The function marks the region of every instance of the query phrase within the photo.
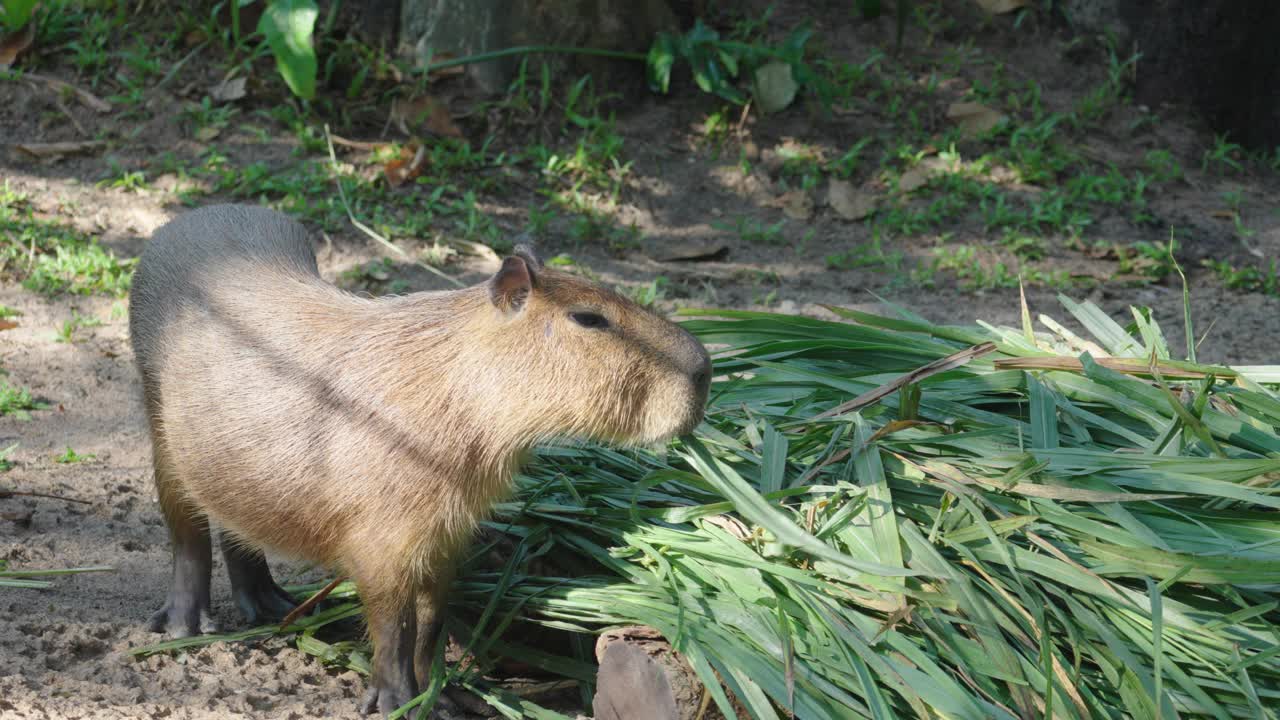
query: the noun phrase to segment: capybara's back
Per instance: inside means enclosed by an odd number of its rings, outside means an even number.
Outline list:
[[[315,257],[305,231],[299,224],[276,212],[255,206],[220,205],[181,215],[158,230],[146,247],[134,276],[130,298],[130,334],[136,358],[146,383],[150,385],[150,364],[160,351],[161,338],[181,312],[208,309],[210,287],[206,280],[222,268],[271,268],[319,278]]]
[[[711,372],[702,344],[673,323],[579,277],[545,268],[530,251],[517,251],[489,281],[465,289],[374,299],[348,294],[321,279],[305,229],[281,214],[257,208],[220,206],[192,211],[158,230],[139,262],[130,304],[130,328],[151,422],[157,490],[174,545],[174,584],[166,605],[152,617],[151,627],[182,636],[209,629],[211,525],[219,528],[234,598],[249,621],[282,616],[295,602],[270,576],[263,547],[324,564],[355,579],[360,589],[374,644],[374,681],[365,706],[389,712],[415,696],[427,675],[442,604],[454,567],[476,524],[505,492],[526,450],[537,442],[567,436],[626,443],[658,441],[691,430],[701,419]]]

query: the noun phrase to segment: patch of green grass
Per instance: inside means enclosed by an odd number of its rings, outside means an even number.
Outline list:
[[[183,110],[180,116],[191,127],[191,137],[203,141],[211,140],[227,127],[240,110],[231,104],[215,105],[210,97],[206,95],[197,103],[189,103]]]
[[[1000,288],[1012,288],[1018,286],[1018,275],[1002,261],[985,262],[980,257],[978,249],[971,245],[959,245],[934,248],[933,270],[952,272],[960,282],[961,287],[967,290],[978,291]]]
[[[35,400],[28,389],[10,384],[6,379],[0,376],[0,416],[10,415],[20,420],[30,420],[29,411],[46,409],[47,405]]]
[[[1114,249],[1118,264],[1118,272],[1129,275],[1135,275],[1157,280],[1164,278],[1175,272],[1176,266],[1169,244],[1162,242],[1150,243],[1143,240],[1126,246],[1116,245]]]
[[[0,472],[5,472],[13,468],[15,464],[11,459],[14,452],[17,448],[19,444],[15,443],[5,448],[0,449]],[[1,565],[0,570],[5,568]]]
[[[903,260],[903,255],[900,251],[890,252],[885,251],[879,234],[875,234],[871,242],[859,245],[844,251],[827,255],[824,260],[827,268],[832,269],[847,270],[861,268],[896,271],[900,268]]]
[[[786,219],[780,220],[772,224],[766,224],[761,221],[748,217],[739,217],[732,224],[723,222],[713,222],[712,226],[720,230],[736,234],[741,240],[751,243],[760,243],[772,245],[778,245],[786,242],[782,231],[786,224]]]
[[[18,278],[27,289],[48,295],[66,292],[76,294],[106,294],[122,296],[128,291],[135,259],[122,260],[100,246],[95,239],[59,222],[36,217],[25,197],[10,190],[7,185],[0,192],[0,277]]]
[[[339,283],[342,287],[352,290],[364,291],[374,295],[401,294],[410,290],[407,282],[401,279],[392,279],[391,275],[395,269],[395,263],[391,258],[385,257],[361,264],[342,272],[339,277]]]
[[[100,326],[102,321],[93,317],[82,316],[78,312],[72,311],[72,318],[60,325],[57,332],[55,340],[59,343],[73,344],[76,342],[75,333],[80,329]]]
[[[0,319],[22,316],[24,314],[16,309],[0,304]]]
[[[1184,169],[1169,150],[1151,150],[1144,155],[1144,162],[1148,169],[1152,172],[1154,181],[1160,183],[1180,180],[1185,177]]]
[[[1244,148],[1236,143],[1229,141],[1227,134],[1215,135],[1213,145],[1205,151],[1202,157],[1201,171],[1208,172],[1211,168],[1219,174],[1225,174],[1229,171],[1236,173],[1243,172],[1242,158],[1244,154]]]
[[[60,464],[75,464],[94,459],[96,457],[93,453],[83,454],[77,453],[71,446],[67,446],[64,453],[55,457],[54,462]]]
[[[1230,289],[1262,293],[1274,296],[1280,296],[1280,267],[1273,258],[1265,268],[1250,266],[1238,268],[1223,260],[1206,259],[1203,262],[1206,267],[1215,272],[1221,282]]]
[[[667,298],[667,294],[671,286],[669,279],[664,276],[658,276],[647,283],[635,286],[618,286],[618,291],[640,305],[646,307],[652,307],[657,303]]]
[[[97,183],[97,187],[107,187],[135,193],[141,193],[150,189],[145,173],[140,170],[128,170],[112,158],[109,162],[110,173]]]

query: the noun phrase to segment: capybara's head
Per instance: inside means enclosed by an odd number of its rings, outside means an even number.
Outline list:
[[[533,438],[572,437],[627,444],[652,443],[691,431],[702,419],[711,377],[711,362],[704,346],[686,330],[614,292],[572,274],[546,268],[530,249],[521,245],[486,284],[484,301],[475,300],[468,328],[477,342],[468,342],[468,352],[479,351],[485,356],[458,365],[467,368],[485,368],[468,379],[454,378],[472,384],[463,388],[470,396],[483,398],[488,415],[510,435]]]

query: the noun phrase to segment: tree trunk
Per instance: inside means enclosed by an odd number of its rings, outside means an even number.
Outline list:
[[[461,56],[525,45],[549,45],[645,52],[658,30],[677,30],[677,17],[667,0],[401,0],[400,52],[425,63],[432,56],[444,53]],[[521,57],[510,57],[468,66],[468,72],[486,91],[503,92],[520,66]],[[537,58],[580,73],[606,72],[617,64],[586,56],[544,55]],[[638,63],[629,63],[636,76],[643,77],[643,67]]]
[[[1137,69],[1136,96],[1139,101],[1154,107],[1164,103],[1188,105],[1198,111],[1216,133],[1227,134],[1232,141],[1271,152],[1280,142],[1280,44],[1274,40],[1280,35],[1280,1],[1262,0],[1059,0],[1058,7],[1077,30],[1109,34],[1125,54],[1134,49],[1141,54]]]

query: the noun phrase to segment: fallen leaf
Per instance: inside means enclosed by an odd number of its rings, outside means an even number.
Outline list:
[[[19,150],[35,157],[42,158],[54,158],[68,155],[95,151],[106,147],[106,141],[72,141],[68,142],[36,143],[25,143],[14,146]]]
[[[664,256],[657,258],[661,262],[694,262],[721,261],[727,258],[729,253],[728,246],[718,242],[710,241],[703,242],[699,241],[692,241],[667,250]]]
[[[745,540],[751,537],[752,533],[748,527],[738,519],[725,515],[713,515],[702,518],[703,521],[718,527],[724,530],[735,537],[741,540]]]
[[[841,218],[849,220],[859,220],[865,218],[875,210],[877,199],[873,194],[856,190],[848,181],[833,178],[829,183],[827,202]]]
[[[390,186],[397,187],[415,179],[421,174],[426,162],[426,153],[425,148],[416,143],[409,143],[402,148],[399,156],[387,163],[384,167],[384,172]]]
[[[975,0],[976,3],[984,10],[992,14],[1005,14],[1030,6],[1030,0]]]
[[[219,136],[222,130],[220,127],[210,125],[202,127],[194,134],[195,139],[201,142],[207,142],[212,140]]]
[[[241,99],[246,96],[246,78],[242,77],[237,77],[225,80],[216,84],[210,88],[209,93],[210,98],[217,102],[229,102]]]
[[[429,95],[423,95],[408,99],[397,99],[392,103],[391,116],[392,120],[405,135],[417,135],[416,128],[423,127],[432,134],[445,137],[462,138],[462,133],[453,122],[447,106]]]
[[[778,199],[786,216],[796,220],[809,220],[813,213],[813,202],[804,190],[793,190],[782,194]]]
[[[950,105],[947,112],[947,117],[957,124],[965,137],[971,138],[983,135],[998,126],[1005,121],[1005,116],[997,111],[978,103],[970,102],[958,102]]]
[[[30,19],[24,27],[16,31],[0,36],[0,69],[7,69],[14,63],[19,55],[31,47],[35,38],[35,21]]]
[[[918,166],[908,170],[902,174],[899,180],[898,185],[899,190],[904,193],[909,193],[914,191],[927,185],[932,174],[932,169],[925,167]]]
[[[17,328],[19,323],[12,321],[0,319],[0,331],[2,331]]]
[[[1210,216],[1216,219],[1231,220],[1236,220],[1237,214],[1233,211],[1219,209],[1221,210],[1215,210],[1210,213]]]
[[[780,111],[792,103],[796,95],[798,87],[789,64],[781,62],[770,62],[760,67],[755,71],[753,93],[757,106],[766,114]]]
[[[458,248],[463,252],[470,255],[478,257],[495,266],[499,266],[503,260],[490,246],[475,242],[462,239],[448,239],[448,243]]]

